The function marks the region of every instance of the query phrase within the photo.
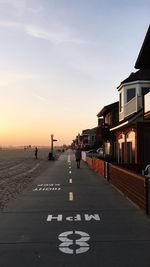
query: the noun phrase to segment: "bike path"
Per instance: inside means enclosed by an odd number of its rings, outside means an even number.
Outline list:
[[[73,152],[66,152],[48,169],[40,176],[33,183],[16,201],[12,202],[6,210],[0,214],[0,267],[20,266],[25,267],[35,266],[74,267],[97,267],[101,266],[127,267],[145,267],[149,266],[150,258],[149,247],[150,249],[150,220],[144,213],[125,198],[102,177],[90,170],[85,163],[81,163],[81,169],[77,169],[75,162]]]

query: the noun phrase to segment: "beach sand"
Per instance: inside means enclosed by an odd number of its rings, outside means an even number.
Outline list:
[[[0,150],[0,210],[1,210],[5,209],[8,205],[10,200],[11,200],[17,197],[17,195],[21,193],[29,184],[33,182],[33,180],[48,168],[50,164],[50,161],[48,161],[48,157],[49,149],[47,148],[38,148],[38,158],[36,161],[34,153],[34,149],[30,148],[26,149],[21,148],[23,149],[4,149]],[[58,153],[57,156],[58,158]]]

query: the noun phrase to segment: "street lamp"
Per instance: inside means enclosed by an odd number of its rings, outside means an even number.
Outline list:
[[[54,159],[53,154],[53,142],[54,142],[58,141],[52,137],[54,136],[52,133],[51,138],[51,159]]]

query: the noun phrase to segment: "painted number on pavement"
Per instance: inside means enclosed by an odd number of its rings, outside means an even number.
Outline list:
[[[79,254],[84,253],[88,251],[90,247],[87,241],[89,241],[90,237],[86,232],[78,231],[66,231],[68,232],[64,232],[59,235],[58,238],[62,243],[59,246],[59,250],[64,253],[69,254]],[[79,235],[79,239],[78,237]]]

